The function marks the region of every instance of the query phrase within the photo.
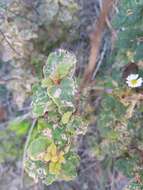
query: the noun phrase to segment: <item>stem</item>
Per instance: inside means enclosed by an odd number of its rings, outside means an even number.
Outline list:
[[[31,127],[28,134],[26,142],[24,148],[24,150],[22,162],[22,166],[21,179],[21,188],[23,188],[24,183],[23,179],[24,181],[24,163],[26,159],[27,151],[31,136],[34,128],[37,122],[37,118],[35,118],[32,123]]]
[[[96,27],[93,31],[90,36],[90,45],[91,47],[90,52],[89,61],[84,73],[83,79],[81,83],[80,88],[81,90],[87,86],[87,84],[91,81],[92,77],[92,75],[96,66],[97,62],[97,58],[100,50],[103,34],[103,33],[107,27],[106,19],[107,19],[111,12],[113,8],[113,6],[115,2],[115,0],[107,0],[103,2],[101,10],[99,17],[95,22]]]

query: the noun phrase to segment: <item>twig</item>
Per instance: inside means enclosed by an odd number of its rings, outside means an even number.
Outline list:
[[[86,66],[85,71],[83,77],[83,81],[82,79],[79,89],[79,90],[76,96],[76,103],[77,107],[76,112],[78,115],[80,112],[79,103],[80,105],[80,97],[83,90],[87,85],[87,84],[91,83],[92,76],[97,63],[97,60],[100,49],[101,44],[102,40],[102,36],[104,31],[107,27],[107,19],[113,7],[113,5],[116,0],[104,0],[102,4],[100,0],[100,4],[101,10],[99,17],[95,23],[96,27],[94,31],[91,33],[90,38],[90,47],[91,45],[89,60],[87,67]],[[96,71],[94,75],[96,75],[96,73],[98,70],[101,64],[102,60],[101,61],[98,65]],[[103,54],[102,56],[104,57]]]
[[[18,52],[17,51],[12,45],[7,38],[4,33],[0,30],[0,34],[2,35],[4,39],[12,50],[18,55],[20,56],[22,55]]]
[[[23,188],[24,183],[23,179],[24,181],[24,163],[26,159],[28,144],[29,146],[30,139],[34,128],[37,122],[37,118],[35,118],[32,123],[31,127],[28,134],[26,142],[24,148],[23,158],[22,162],[22,166],[21,179],[21,188]]]
[[[81,84],[81,91],[85,86],[86,84],[91,80],[94,69],[96,67],[97,59],[98,54],[100,49],[102,38],[103,31],[104,31],[107,26],[106,20],[108,17],[111,10],[113,6],[114,0],[107,0],[103,2],[101,12],[98,19],[96,23],[96,28],[92,33],[90,36],[90,41],[91,47],[89,59],[89,62],[86,69],[85,70],[83,80]]]
[[[0,125],[0,130],[4,129],[5,131],[5,125],[8,125],[13,122],[18,122],[22,121],[31,117],[31,112],[28,112],[27,114],[20,116],[15,119],[12,119],[8,121],[1,124]]]
[[[16,80],[23,80],[22,77],[17,77],[19,76],[15,77],[14,77],[6,79],[1,79],[0,77],[0,84],[5,84],[9,82],[9,81]]]
[[[114,45],[117,38],[117,33],[115,29],[113,28],[111,23],[107,17],[106,22],[108,27],[111,32],[112,36],[111,34],[111,43],[112,51],[114,49]]]
[[[100,58],[98,62],[97,66],[93,74],[92,78],[93,80],[96,76],[97,72],[98,72],[104,58],[107,48],[107,44],[105,41],[104,46],[102,52],[100,56]]]
[[[114,162],[112,163],[113,165],[113,171],[111,177],[111,185],[110,183],[111,187],[111,190],[115,190],[115,176],[116,170],[114,168]]]

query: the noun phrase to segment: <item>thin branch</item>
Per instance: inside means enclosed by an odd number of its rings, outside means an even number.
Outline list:
[[[104,31],[107,26],[106,19],[108,18],[109,14],[113,8],[114,0],[107,0],[103,2],[101,12],[98,19],[96,23],[96,29],[91,33],[90,38],[91,49],[90,51],[89,62],[86,69],[85,70],[83,80],[81,84],[81,89],[84,88],[87,83],[91,80],[93,72],[96,66],[97,60],[97,59],[99,52],[102,40],[102,35]]]
[[[98,62],[97,66],[93,74],[92,78],[93,80],[96,76],[97,72],[98,72],[104,58],[107,48],[107,44],[105,41],[104,46],[102,52],[100,56],[100,58]]]
[[[8,126],[10,123],[15,122],[20,122],[26,119],[31,118],[31,112],[29,112],[24,115],[17,117],[14,119],[12,119],[8,121],[1,124],[0,125],[0,130],[5,130],[5,126]]]
[[[98,55],[99,53],[102,40],[102,37],[103,33],[108,26],[107,25],[107,19],[109,15],[113,8],[113,6],[116,0],[106,0],[102,3],[100,2],[101,11],[99,17],[95,23],[96,27],[92,33],[91,32],[90,39],[90,47],[91,45],[89,60],[87,67],[86,66],[85,71],[83,77],[83,81],[82,79],[79,89],[79,90],[76,96],[76,103],[77,107],[76,112],[78,115],[80,112],[79,103],[80,105],[80,97],[83,90],[87,85],[90,81],[90,85],[92,83],[91,81],[93,74],[95,68],[98,60]],[[96,71],[94,75],[96,75],[97,72],[101,64],[102,60],[101,61],[98,65]],[[103,53],[102,56],[104,57]]]
[[[4,33],[0,30],[0,34],[2,35],[4,39],[12,50],[18,55],[20,56],[22,55],[18,52],[17,51],[12,45],[7,38]]]
[[[110,183],[111,186],[111,190],[115,190],[115,177],[116,171],[114,167],[114,161],[112,161],[112,165],[113,169],[111,176],[111,185]]]
[[[24,80],[22,78],[17,76],[18,77],[14,77],[7,79],[1,79],[0,77],[0,84],[3,84],[1,85],[8,83],[9,81],[16,80]]]
[[[21,179],[21,188],[23,188],[24,180],[23,182],[24,178],[24,163],[26,159],[28,146],[30,141],[31,136],[34,128],[37,122],[37,118],[35,118],[32,123],[31,127],[28,134],[26,142],[24,148],[23,158],[22,162],[22,166]]]

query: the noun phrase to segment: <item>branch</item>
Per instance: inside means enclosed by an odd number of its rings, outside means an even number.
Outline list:
[[[96,66],[97,61],[97,57],[99,53],[100,48],[102,40],[102,35],[104,31],[107,26],[107,19],[113,7],[114,1],[115,0],[105,0],[103,3],[102,7],[101,12],[98,19],[96,23],[96,29],[91,33],[90,38],[91,49],[90,51],[89,62],[86,68],[84,73],[83,80],[81,83],[81,91],[85,86],[85,85],[91,81],[92,75],[94,70]]]
[[[106,42],[105,41],[102,52],[101,51],[101,55],[95,70],[92,76],[92,80],[93,79],[95,78],[98,71],[101,65],[105,55],[107,48],[108,43]]]
[[[28,134],[26,142],[24,148],[23,158],[22,162],[22,166],[21,179],[21,186],[23,189],[23,186],[24,182],[23,184],[24,176],[24,163],[26,159],[28,146],[30,141],[31,136],[34,128],[37,122],[37,118],[35,119],[34,119],[31,127]]]
[[[23,80],[23,78],[21,77],[16,76],[11,78],[5,79],[1,79],[0,77],[0,86],[2,83],[2,85],[7,83],[13,80]]]
[[[26,119],[32,118],[31,117],[31,111],[30,111],[24,115],[17,117],[14,119],[12,119],[8,121],[1,124],[0,125],[0,130],[5,130],[5,126],[8,126],[10,123],[15,122],[20,122]]]
[[[17,51],[9,41],[3,32],[0,30],[0,34],[2,35],[4,39],[12,50],[18,55],[20,56],[22,55],[18,52]]]

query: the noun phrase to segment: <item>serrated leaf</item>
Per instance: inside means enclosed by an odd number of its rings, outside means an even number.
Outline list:
[[[46,110],[46,105],[50,100],[47,93],[47,90],[41,87],[39,87],[34,94],[32,104],[32,111],[34,116],[38,117],[43,116]]]
[[[58,86],[54,86],[49,89],[48,90],[48,94],[49,96],[57,106],[60,109],[58,110],[62,110],[62,113],[64,109],[68,111],[73,111],[75,110],[74,105],[74,96],[76,92],[75,83],[72,78],[66,78],[61,81],[61,82]]]
[[[58,74],[60,79],[61,79],[65,78],[70,72],[72,68],[73,70],[73,64],[72,63],[66,64],[68,63],[63,64],[65,63],[61,64],[60,63],[57,67],[57,72]]]
[[[47,79],[43,79],[42,82],[42,87],[44,88],[48,88],[54,85],[53,81],[49,78],[45,78]]]
[[[51,162],[49,165],[49,171],[51,174],[58,175],[60,172],[61,168],[61,164],[56,162],[57,163]]]
[[[64,174],[68,177],[69,177],[73,178],[77,176],[76,167],[78,166],[80,158],[79,160],[79,156],[71,153],[72,154],[68,155],[68,159],[67,157],[66,160],[64,164],[62,166],[62,170]]]
[[[65,75],[66,77],[66,75],[73,76],[73,72],[75,68],[76,59],[74,55],[64,50],[61,50],[54,52],[49,55],[47,62],[43,69],[44,76],[45,78],[49,78],[51,75],[51,77],[56,74],[60,77],[62,77],[58,79],[62,79]]]

